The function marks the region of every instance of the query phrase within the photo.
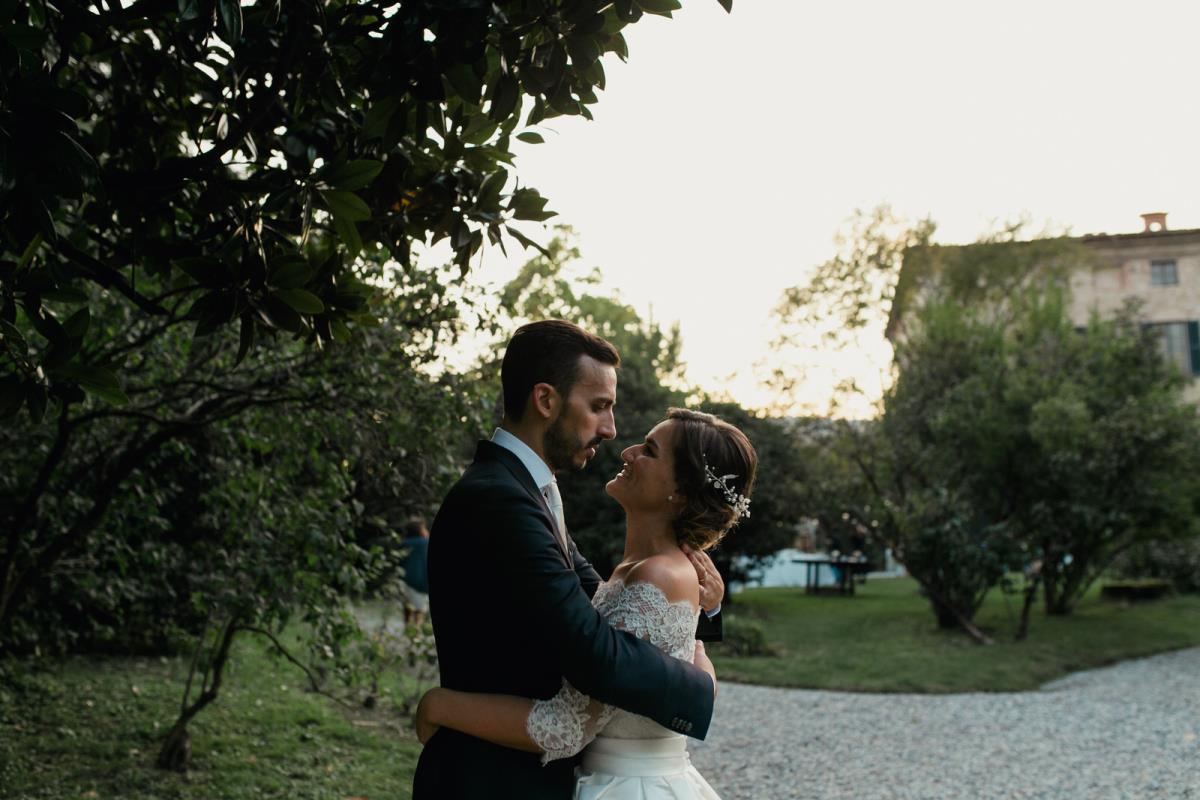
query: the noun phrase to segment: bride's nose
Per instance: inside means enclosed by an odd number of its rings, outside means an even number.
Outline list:
[[[627,464],[632,462],[636,454],[637,445],[633,445],[622,450],[620,456],[623,462]]]

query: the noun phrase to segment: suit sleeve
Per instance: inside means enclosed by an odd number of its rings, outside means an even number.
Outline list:
[[[593,597],[600,584],[602,579],[593,567],[581,554],[573,539],[568,538],[573,567],[585,593],[589,599]]]
[[[518,606],[514,611],[542,632],[557,653],[565,679],[585,695],[654,720],[671,730],[703,740],[711,720],[715,690],[708,674],[688,663],[670,657],[651,644],[610,626],[593,607],[574,566],[569,567],[551,533],[550,521],[533,500],[522,493],[507,493],[489,509],[487,517],[505,534],[489,539],[496,543],[494,562],[512,583]]]
[[[723,641],[723,630],[722,615],[720,612],[710,619],[705,613],[701,612],[699,618],[697,626],[696,637],[698,640],[706,642],[719,642]]]

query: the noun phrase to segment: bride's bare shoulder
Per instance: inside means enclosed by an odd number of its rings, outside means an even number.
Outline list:
[[[623,580],[627,585],[640,582],[652,584],[661,590],[670,603],[687,601],[697,606],[699,601],[699,585],[695,568],[685,554],[680,552],[654,555],[641,561],[630,569]]]

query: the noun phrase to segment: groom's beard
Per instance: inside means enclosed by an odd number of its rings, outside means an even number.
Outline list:
[[[602,443],[602,438],[597,438],[586,444],[575,435],[568,431],[561,416],[551,424],[544,437],[544,450],[548,464],[553,472],[572,471],[582,469],[586,462],[576,466],[575,457],[590,447],[597,447]]]

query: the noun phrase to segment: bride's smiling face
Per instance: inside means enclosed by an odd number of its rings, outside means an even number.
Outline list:
[[[606,485],[606,491],[627,510],[668,510],[672,503],[669,498],[678,492],[675,475],[674,452],[676,430],[674,422],[667,420],[656,425],[646,436],[643,442],[626,448],[621,454],[624,465],[620,473]]]

